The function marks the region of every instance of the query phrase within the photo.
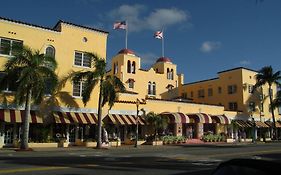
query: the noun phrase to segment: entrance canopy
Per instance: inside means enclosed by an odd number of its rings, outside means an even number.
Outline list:
[[[98,119],[97,114],[93,113],[87,113],[69,112],[59,112],[57,111],[53,113],[53,118],[54,116],[55,123],[70,124],[96,124],[98,123]]]
[[[228,124],[232,123],[231,122],[231,120],[227,117],[224,115],[211,115],[212,123]]]
[[[159,114],[162,116],[167,116],[169,120],[169,123],[190,123],[189,117],[188,116],[184,114],[179,112],[175,113],[172,113],[167,112]]]
[[[137,117],[136,115],[131,115],[115,114],[110,114],[106,116],[104,120],[106,121],[104,122],[108,122],[112,124],[123,125],[136,125],[136,121]],[[145,125],[145,120],[140,116],[138,116],[138,124],[143,125]]]
[[[24,110],[6,109],[0,109],[0,121],[10,123],[22,123],[24,119],[25,113],[25,111]],[[34,111],[30,111],[29,122],[30,123],[43,123],[43,122],[42,118],[37,115],[37,112]]]
[[[190,123],[212,123],[212,119],[211,118],[208,114],[202,113],[197,113],[193,114],[187,114],[187,115],[190,119]]]
[[[275,122],[276,128],[281,128],[281,122],[280,121],[277,121]],[[273,122],[269,121],[264,122],[268,125],[268,126],[273,127]]]

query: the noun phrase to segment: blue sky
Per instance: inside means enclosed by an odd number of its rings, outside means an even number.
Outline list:
[[[113,23],[117,20],[129,20],[128,48],[134,50],[136,54],[142,58],[142,68],[147,69],[161,56],[161,41],[153,38],[153,33],[164,26],[165,48],[165,56],[171,58],[173,62],[178,65],[178,73],[185,73],[185,83],[217,77],[217,72],[224,70],[242,66],[257,70],[266,65],[272,65],[275,70],[281,70],[281,0],[265,0],[257,5],[256,0],[155,0],[151,1],[145,0],[50,0],[38,0],[36,1],[28,0],[1,1],[0,12],[0,16],[30,23],[49,27],[53,27],[59,19],[78,24],[99,28],[109,32],[107,52],[108,61],[120,50],[125,47],[125,32],[121,30],[112,30]]]

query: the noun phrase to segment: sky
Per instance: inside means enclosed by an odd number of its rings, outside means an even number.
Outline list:
[[[101,29],[109,32],[107,43],[107,58],[108,62],[122,49],[125,47],[125,30],[113,30],[113,23],[117,21],[128,20],[128,48],[134,51],[137,55],[141,57],[141,68],[146,69],[150,68],[162,54],[161,45],[161,40],[153,38],[154,31],[164,29],[164,40],[165,52],[164,56],[170,58],[174,64],[177,64],[178,73],[183,73],[185,77],[185,83],[188,83],[217,77],[217,72],[238,67],[243,67],[258,70],[265,66],[271,65],[275,71],[281,70],[281,0],[275,0],[255,0],[146,0],[35,0],[15,0],[1,2],[0,11],[0,16],[48,27],[53,27],[58,20],[62,20],[77,24]]]

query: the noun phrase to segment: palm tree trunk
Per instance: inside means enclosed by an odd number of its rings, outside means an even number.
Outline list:
[[[274,112],[274,108],[272,106],[273,101],[272,96],[273,95],[271,86],[269,86],[270,95],[269,93],[270,101],[270,109],[272,114],[273,124],[273,138],[274,140],[278,138],[276,128],[275,117]]]
[[[31,95],[32,93],[31,88],[27,93],[26,99],[25,110],[25,114],[24,118],[23,125],[22,135],[21,144],[20,148],[26,150],[29,148],[28,145],[29,129],[29,120],[31,104]]]
[[[102,93],[103,87],[102,83],[103,85],[103,77],[101,77],[100,84],[100,90],[98,102],[98,134],[97,143],[97,147],[99,150],[102,146],[102,137],[101,139],[102,135],[102,105],[103,95]]]

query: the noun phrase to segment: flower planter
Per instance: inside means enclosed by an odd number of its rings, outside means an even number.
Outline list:
[[[146,144],[155,146],[162,145],[163,145],[163,141],[149,141],[151,142],[146,142]]]
[[[117,147],[121,146],[121,141],[111,141],[110,143],[109,141],[109,146],[112,147]]]
[[[226,139],[226,142],[229,143],[233,143],[234,141],[234,139]]]
[[[88,142],[84,142],[85,147],[96,147],[97,146],[97,142],[93,142],[89,141]]]
[[[69,143],[67,142],[62,141],[58,143],[58,147],[60,147],[64,148],[69,146]]]
[[[138,140],[140,141],[137,141],[137,145],[141,145],[145,144],[146,141],[142,140]]]
[[[29,147],[32,148],[54,148],[58,147],[58,143],[28,143]]]

